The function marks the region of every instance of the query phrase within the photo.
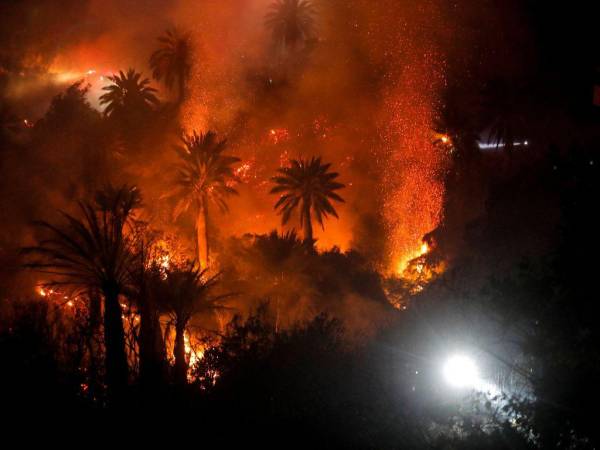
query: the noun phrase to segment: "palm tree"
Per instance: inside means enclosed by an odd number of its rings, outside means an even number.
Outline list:
[[[150,82],[148,78],[142,78],[141,73],[137,72],[133,69],[129,69],[125,74],[122,70],[116,75],[107,78],[113,83],[102,89],[107,92],[100,97],[100,104],[105,105],[104,114],[110,116],[117,114],[124,114],[127,116],[137,113],[150,111],[152,107],[158,105],[159,101],[155,94],[157,90],[149,86]]]
[[[312,216],[315,215],[318,222],[323,227],[323,219],[331,215],[337,218],[338,214],[330,201],[345,202],[335,191],[344,188],[344,185],[335,181],[339,174],[335,172],[327,172],[332,164],[322,164],[321,159],[313,157],[309,160],[292,160],[290,167],[281,168],[278,172],[282,175],[271,178],[276,185],[271,191],[272,194],[284,193],[275,204],[275,208],[282,217],[282,224],[285,225],[290,219],[293,212],[299,207],[300,213],[300,224],[304,231],[304,239],[306,244],[312,248],[314,242],[313,235]]]
[[[207,224],[208,220],[209,204],[214,203],[224,212],[228,210],[226,198],[231,195],[238,195],[237,190],[232,186],[239,181],[232,166],[241,160],[236,157],[225,155],[226,140],[218,140],[214,132],[209,131],[205,134],[198,134],[194,132],[190,135],[184,135],[182,139],[183,145],[175,148],[180,158],[180,163],[177,167],[176,189],[170,195],[176,195],[179,199],[174,212],[175,217],[188,210],[193,206],[196,212],[196,223],[198,260],[202,268],[208,267],[209,244]]]
[[[253,244],[245,253],[246,260],[251,279],[257,280],[265,298],[274,299],[275,317],[275,333],[279,332],[282,302],[289,302],[292,298],[297,299],[298,291],[306,292],[309,283],[304,277],[304,269],[312,263],[306,256],[305,247],[295,230],[279,234],[276,230],[267,235],[255,236]]]
[[[313,32],[314,28],[314,21],[315,9],[311,0],[276,0],[270,7],[265,19],[266,26],[272,30],[274,40],[278,43],[282,43],[287,49],[294,49],[300,40],[305,40],[309,38]]]
[[[62,212],[66,223],[62,226],[56,226],[46,222],[38,222],[39,227],[50,235],[35,247],[24,249],[25,253],[34,256],[27,266],[54,278],[50,284],[70,287],[79,292],[92,294],[100,291],[104,300],[104,332],[107,385],[109,389],[109,399],[118,400],[127,384],[128,374],[122,313],[119,298],[127,289],[130,281],[130,267],[134,264],[136,255],[131,251],[131,240],[126,236],[125,227],[131,218],[133,212],[140,204],[139,190],[124,186],[119,189],[110,188],[98,194],[96,202],[80,203],[81,219]]]
[[[175,378],[178,383],[185,384],[187,376],[188,364],[186,359],[185,338],[185,332],[190,320],[199,313],[211,311],[220,307],[218,301],[226,296],[211,296],[211,291],[218,281],[219,274],[209,277],[207,276],[208,269],[200,269],[192,262],[188,262],[181,267],[172,269],[167,269],[156,289],[162,310],[168,314],[175,326],[175,341],[174,345],[175,367]]]
[[[146,228],[147,224],[136,229],[135,249],[137,257],[135,266],[131,268],[132,288],[129,294],[129,299],[136,307],[139,314],[139,334],[138,338],[139,360],[139,376],[140,388],[153,390],[163,380],[166,367],[165,348],[160,323],[160,310],[154,287],[157,281],[160,282],[164,276],[164,269],[157,258],[155,235]]]
[[[254,243],[254,247],[263,260],[266,267],[262,268],[268,272],[279,272],[282,270],[284,261],[290,258],[297,252],[303,254],[302,249],[302,240],[298,237],[297,232],[293,230],[279,234],[275,229],[267,235],[259,235],[255,237]],[[251,258],[258,259],[258,256],[253,254]]]
[[[133,212],[139,209],[142,205],[142,200],[141,193],[136,186],[123,185],[118,187],[109,184],[103,188],[103,190],[97,191],[94,199],[96,207],[101,211],[110,213],[112,217],[119,218],[124,221],[122,225],[130,224],[133,217]]]
[[[166,87],[170,90],[178,89],[178,100],[181,104],[185,97],[187,83],[190,77],[192,65],[192,48],[191,35],[188,33],[181,33],[174,29],[172,30],[167,30],[164,35],[158,38],[160,46],[151,56],[150,61],[150,66],[153,72],[153,78],[158,81],[163,81]]]

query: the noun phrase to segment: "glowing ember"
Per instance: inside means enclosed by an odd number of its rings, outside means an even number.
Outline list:
[[[390,239],[389,256],[397,272],[403,272],[409,261],[427,252],[422,246],[421,241],[424,235],[434,229],[440,221],[443,203],[444,187],[440,175],[446,163],[446,154],[431,141],[431,132],[436,119],[435,94],[437,87],[442,81],[442,76],[431,69],[435,64],[426,61],[412,65],[404,72],[403,77],[394,88],[390,96],[390,108],[392,115],[385,137],[388,148],[386,154],[384,180],[386,192],[384,204],[384,211]]]
[[[268,138],[270,143],[275,145],[289,140],[289,131],[285,128],[281,128],[279,129],[272,129],[269,131]]]
[[[251,172],[253,168],[253,165],[251,161],[248,161],[244,162],[235,169],[234,172],[236,176],[240,181],[245,182],[249,181],[249,180],[252,176]],[[254,174],[253,178],[256,178],[256,174]]]

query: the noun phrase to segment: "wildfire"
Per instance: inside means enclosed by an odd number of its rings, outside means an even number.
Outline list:
[[[358,191],[365,180],[361,176],[361,152],[372,155],[381,169],[374,178],[378,191],[373,193],[376,198],[367,208],[381,208],[385,224],[385,273],[403,274],[411,261],[428,253],[430,249],[422,241],[424,235],[437,227],[441,218],[444,190],[440,175],[453,142],[449,135],[434,133],[440,108],[438,93],[445,83],[443,54],[437,51],[437,42],[419,33],[421,23],[444,25],[435,18],[435,8],[411,9],[392,1],[380,3],[362,0],[356,4],[367,16],[356,31],[365,42],[365,58],[385,74],[374,97],[361,85],[354,85],[354,76],[346,80],[342,72],[334,74],[343,81],[339,97],[341,105],[329,105],[324,91],[318,77],[323,73],[308,65],[306,79],[298,81],[297,94],[288,101],[286,113],[275,115],[268,109],[254,108],[237,80],[247,72],[228,51],[233,41],[239,40],[239,34],[217,33],[218,39],[194,35],[197,52],[188,92],[180,113],[183,129],[201,131],[216,129],[225,137],[233,130],[236,137],[230,139],[242,161],[234,171],[239,180],[252,183],[247,191],[256,196],[263,195],[270,185],[269,176],[279,167],[286,167],[291,159],[312,151],[341,172],[347,187],[354,187]],[[93,89],[106,84],[105,75],[115,72],[105,70],[114,52],[92,45],[81,45],[54,61],[49,73],[62,82],[73,82],[83,78],[93,85]],[[238,215],[244,220],[226,220],[223,233],[265,232],[279,223],[272,213],[272,197],[266,197],[252,202],[240,201],[253,206],[251,216],[246,209]],[[340,213],[341,220],[328,222],[325,230],[320,230],[317,245],[323,249],[335,246],[345,249],[351,247],[353,226],[357,221],[352,194],[347,189],[345,197],[349,207]],[[152,259],[165,272],[175,264],[173,252],[167,249]],[[364,114],[354,114],[348,120],[342,112],[348,106],[359,113],[364,104]],[[324,95],[316,107],[306,101],[307,91],[310,99]],[[251,119],[239,122],[240,106]],[[236,214],[242,208],[232,199],[231,211]],[[232,11],[226,20],[236,20],[238,11]],[[361,136],[368,132],[369,139],[355,139],[355,133]],[[355,68],[344,61],[343,69]],[[398,27],[397,17],[402,17],[402,27]]]

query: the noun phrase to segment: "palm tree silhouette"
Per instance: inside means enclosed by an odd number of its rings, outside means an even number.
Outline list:
[[[156,288],[161,308],[171,319],[174,324],[176,333],[174,345],[175,367],[175,378],[178,383],[185,384],[187,375],[188,363],[186,359],[185,332],[190,320],[199,313],[212,311],[221,307],[217,302],[226,296],[211,296],[211,290],[218,282],[219,274],[209,277],[207,273],[208,269],[199,269],[193,262],[189,262],[180,267],[176,267],[172,269],[167,269],[159,284]]]
[[[182,103],[185,97],[187,83],[190,77],[192,66],[192,56],[193,51],[192,47],[191,36],[189,33],[181,33],[175,29],[165,31],[164,35],[158,38],[160,46],[151,56],[150,62],[153,78],[158,81],[162,81],[169,90],[177,89],[178,95],[178,102]]]
[[[235,174],[232,165],[240,161],[237,157],[225,155],[226,140],[218,140],[214,132],[210,131],[204,134],[193,133],[182,137],[182,145],[175,148],[181,160],[177,167],[176,187],[168,196],[174,195],[179,198],[174,211],[175,218],[194,207],[196,211],[196,222],[198,261],[203,268],[208,267],[209,249],[209,241],[207,225],[210,203],[215,203],[223,213],[228,210],[226,198],[231,195],[238,195],[237,190],[232,186],[239,181]]]
[[[304,243],[299,237],[294,229],[280,234],[276,230],[266,235],[259,235],[254,238],[254,244],[244,252],[247,259],[251,277],[257,280],[264,291],[264,298],[272,299],[275,312],[275,331],[279,333],[281,321],[281,311],[285,304],[296,298],[300,283],[305,292],[309,281],[304,279],[304,268],[314,263],[306,255]]]
[[[150,80],[142,77],[141,73],[137,72],[133,69],[129,69],[126,74],[122,71],[114,75],[107,78],[113,83],[102,89],[107,92],[100,97],[100,105],[106,105],[104,112],[105,116],[122,115],[126,116],[137,113],[150,111],[152,107],[158,105],[159,101],[155,94],[157,90],[149,86]]]
[[[332,164],[322,164],[321,159],[313,157],[309,160],[292,160],[290,167],[282,168],[278,171],[281,175],[272,178],[276,186],[270,190],[272,194],[283,193],[275,205],[275,209],[282,215],[282,225],[286,224],[295,210],[299,208],[300,224],[303,229],[305,243],[312,248],[314,244],[312,218],[314,213],[319,224],[323,227],[323,219],[331,215],[337,218],[338,214],[330,201],[345,202],[335,191],[344,188],[344,185],[335,181],[339,174],[335,172],[327,172]]]
[[[26,266],[49,275],[54,279],[49,284],[70,287],[79,292],[92,295],[98,291],[102,294],[104,301],[104,332],[107,386],[111,400],[118,400],[127,384],[128,376],[128,367],[125,350],[125,341],[121,306],[118,298],[127,290],[130,283],[130,268],[135,262],[136,255],[132,250],[132,242],[126,235],[125,227],[131,219],[134,211],[140,204],[140,195],[138,189],[126,186],[117,189],[110,187],[97,195],[95,202],[83,202],[79,203],[81,219],[63,212],[62,215],[66,222],[63,226],[56,226],[46,222],[37,222],[38,226],[48,234],[47,238],[40,241],[37,246],[24,249],[25,254],[34,256]]]
[[[314,29],[314,21],[315,9],[311,0],[277,0],[269,6],[269,11],[265,18],[265,24],[272,31],[274,40],[278,43],[282,43],[287,49],[295,49],[298,43],[303,40],[307,40],[312,34]]]

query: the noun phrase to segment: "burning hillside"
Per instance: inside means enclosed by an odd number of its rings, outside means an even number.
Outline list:
[[[236,170],[242,181],[239,198],[231,198],[230,215],[213,217],[215,229],[224,238],[245,233],[265,233],[278,227],[278,219],[272,212],[268,176],[291,159],[319,155],[336,166],[346,187],[345,204],[338,207],[342,220],[329,221],[324,229],[315,228],[318,248],[378,247],[361,225],[367,217],[381,217],[386,240],[376,263],[386,272],[394,272],[418,255],[423,236],[439,224],[444,191],[440,178],[446,158],[432,143],[432,131],[440,111],[439,90],[443,87],[444,73],[443,54],[434,36],[424,36],[420,31],[426,21],[442,24],[444,19],[433,2],[428,8],[402,4],[359,2],[321,2],[311,10],[311,33],[290,47],[280,46],[264,22],[270,1],[206,2],[196,9],[191,2],[179,1],[166,8],[167,17],[190,38],[191,75],[181,109],[182,127],[186,132],[215,130],[243,162]],[[100,25],[94,36],[77,36],[72,45],[66,41],[48,57],[47,74],[57,84],[65,86],[82,78],[91,85],[86,95],[94,108],[104,109],[97,101],[116,69],[137,68],[145,76],[151,76],[147,64],[154,38],[139,42],[142,30],[146,36],[149,24],[169,26],[158,19],[160,6],[153,5],[143,12],[109,3],[92,2],[83,17]],[[159,158],[145,158],[141,172],[149,174],[135,181],[151,199],[162,195],[153,173],[176,161],[168,148],[176,143],[177,137],[159,140],[165,149],[150,150]],[[7,92],[13,98],[26,97],[27,85],[11,83]],[[112,28],[134,16],[140,16],[132,27]],[[160,98],[176,100],[174,92],[161,88]],[[390,21],[390,7],[403,24],[400,28]],[[39,50],[31,43],[30,54]],[[289,224],[298,229],[297,221]]]

